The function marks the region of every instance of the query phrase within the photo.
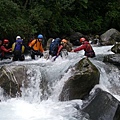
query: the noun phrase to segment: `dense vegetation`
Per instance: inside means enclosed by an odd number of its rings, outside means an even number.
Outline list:
[[[12,41],[15,39],[16,35],[19,35],[28,39],[33,36],[34,36],[39,33],[42,33],[45,37],[47,39],[50,37],[54,37],[58,36],[69,35],[73,32],[75,31],[80,32],[84,34],[98,34],[102,33],[111,28],[116,28],[114,29],[120,30],[120,0],[104,0],[106,1],[100,0],[48,0],[0,0],[0,14],[1,12],[0,19],[0,39],[8,38]]]

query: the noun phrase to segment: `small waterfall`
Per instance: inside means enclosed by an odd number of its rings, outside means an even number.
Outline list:
[[[120,95],[120,88],[119,90],[120,86],[120,71],[117,67],[117,66],[107,63],[104,63],[101,61],[92,60],[92,61],[96,66],[99,70],[100,72],[100,82],[99,86],[104,90],[111,93],[113,95]]]
[[[40,101],[40,97],[42,93],[41,94],[40,83],[42,81],[42,77],[40,67],[35,65],[32,66],[28,66],[27,77],[28,75],[28,81],[23,81],[23,84],[21,89],[22,93],[22,98],[28,101],[33,102],[39,103]]]
[[[21,87],[22,94],[22,98],[28,101],[36,103],[40,103],[41,101],[51,99],[59,101],[58,100],[59,95],[62,90],[62,86],[63,86],[65,81],[71,76],[70,69],[76,63],[81,59],[74,59],[76,60],[68,59],[64,59],[64,60],[61,58],[56,58],[58,59],[54,62],[52,64],[51,60],[50,63],[45,63],[41,64],[41,62],[38,66],[38,64],[30,65],[26,65],[27,69],[28,69],[27,74],[28,78],[23,81],[22,88]]]

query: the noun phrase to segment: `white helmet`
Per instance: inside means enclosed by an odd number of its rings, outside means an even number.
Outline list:
[[[20,35],[19,37],[18,35],[16,38],[17,41],[17,39],[21,39]]]

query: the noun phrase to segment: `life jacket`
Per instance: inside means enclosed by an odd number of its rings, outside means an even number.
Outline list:
[[[43,45],[42,47],[42,42],[40,42],[36,39],[34,39],[29,45],[30,48],[31,46],[32,50],[37,51],[44,52]]]
[[[57,39],[53,39],[50,45],[49,52],[50,55],[55,56],[57,55],[59,44],[60,46],[61,39],[59,38],[55,38]]]
[[[85,56],[93,58],[94,56],[95,58],[95,53],[91,45],[88,43],[87,45],[86,43]]]
[[[23,40],[22,39],[18,39],[18,41],[17,39],[15,43],[13,43],[12,48],[12,52],[19,51],[21,51],[21,53],[24,53],[25,48],[23,44],[22,45]]]

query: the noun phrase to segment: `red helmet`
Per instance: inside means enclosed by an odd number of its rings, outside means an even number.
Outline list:
[[[5,39],[4,38],[3,44],[8,44],[9,42],[9,40]]]
[[[81,39],[80,37],[80,41],[81,43],[85,41],[86,41],[86,39],[82,37]]]

